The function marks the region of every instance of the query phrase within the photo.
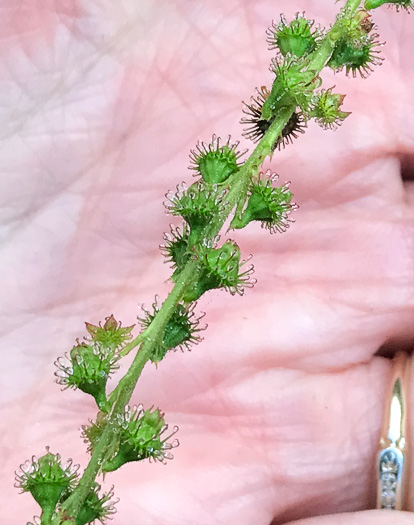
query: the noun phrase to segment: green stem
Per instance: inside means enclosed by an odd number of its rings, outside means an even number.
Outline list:
[[[315,73],[322,71],[326,64],[329,60],[334,50],[336,42],[341,38],[342,32],[340,28],[341,20],[337,18],[337,20],[329,31],[321,45],[309,56],[309,63],[307,67],[310,71],[315,71]],[[344,8],[350,15],[354,14],[361,4],[361,0],[348,0]]]
[[[77,487],[70,497],[62,504],[62,511],[66,511],[69,516],[76,517],[84,502],[105,458],[106,452],[115,434],[114,425],[118,414],[122,414],[125,406],[129,401],[143,369],[163,333],[165,326],[183,295],[188,285],[192,283],[199,270],[199,262],[191,259],[177,278],[176,283],[149,327],[128,345],[128,353],[132,350],[134,345],[141,344],[132,364],[109,397],[113,407],[109,415],[108,422],[99,439],[94,449],[89,463]],[[204,232],[205,237],[212,238],[216,236],[234,207],[242,200],[244,205],[248,185],[252,174],[256,173],[267,156],[271,154],[273,145],[288,121],[295,108],[290,107],[281,109],[278,116],[246,162],[234,178],[234,184],[229,191],[226,197],[229,207],[226,215],[220,216]]]
[[[122,351],[118,354],[123,357],[127,355],[144,340],[147,330],[146,328],[146,330],[142,332],[135,338],[127,344],[125,346]]]
[[[129,402],[134,389],[144,367],[162,336],[165,326],[181,299],[187,287],[194,281],[199,271],[199,263],[197,259],[191,259],[178,276],[175,285],[149,327],[125,347],[121,355],[126,355],[137,346],[141,345],[130,367],[110,396],[109,402],[113,405],[108,417],[108,421],[94,449],[89,463],[77,487],[70,497],[62,504],[62,511],[75,518],[79,512],[100,469],[111,443],[115,436],[115,423],[118,415],[123,413],[125,407]],[[212,239],[218,234],[227,219],[234,210],[236,215],[240,213],[246,203],[248,189],[252,176],[256,175],[267,156],[272,156],[274,145],[295,110],[295,106],[289,105],[279,109],[276,117],[267,131],[249,158],[238,171],[228,180],[229,190],[225,198],[227,205],[226,212],[220,215],[205,228],[202,237]],[[335,36],[336,22],[325,40],[311,58],[311,69],[317,73],[322,70],[332,53]],[[361,0],[348,0],[346,7],[354,11],[359,7]]]

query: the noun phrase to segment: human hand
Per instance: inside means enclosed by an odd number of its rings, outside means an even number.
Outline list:
[[[179,424],[181,445],[169,465],[130,464],[106,478],[105,485],[115,484],[120,501],[114,524],[268,525],[323,514],[336,515],[312,520],[308,525],[414,523],[412,515],[377,511],[339,517],[337,513],[371,508],[374,503],[374,462],[390,362],[374,355],[384,343],[403,344],[413,337],[412,183],[400,175],[410,176],[413,146],[410,114],[413,88],[411,18],[382,8],[374,13],[387,60],[367,81],[334,76],[324,84],[348,95],[343,109],[354,112],[334,135],[311,124],[305,135],[274,157],[270,165],[283,182],[288,179],[300,209],[295,215],[296,222],[286,234],[271,236],[254,225],[234,235],[246,255],[253,252],[258,284],[241,299],[212,291],[199,304],[209,325],[204,342],[190,353],[172,353],[156,368],[147,366],[132,401],[161,407],[170,425]],[[3,123],[2,166],[3,269],[2,275],[3,305],[2,369],[3,373],[2,440],[3,522],[15,525],[39,512],[29,497],[12,490],[12,471],[34,453],[41,455],[45,445],[86,465],[85,447],[79,438],[79,427],[97,412],[94,403],[78,392],[60,393],[53,383],[53,363],[82,333],[83,321],[97,322],[112,313],[126,325],[135,323],[138,302],[152,303],[154,294],[166,295],[170,273],[156,249],[170,221],[161,205],[165,191],[190,176],[187,156],[197,139],[209,141],[212,133],[240,137],[241,99],[248,100],[255,86],[270,85],[264,30],[282,11],[288,16],[306,9],[307,16],[328,25],[339,9],[333,1],[266,1],[192,2],[168,1],[83,3],[74,1],[9,6],[1,23]]]

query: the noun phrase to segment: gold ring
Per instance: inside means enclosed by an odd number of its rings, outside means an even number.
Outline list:
[[[387,395],[384,415],[383,426],[379,444],[379,450],[377,458],[377,509],[404,510],[406,503],[408,464],[407,455],[407,435],[408,425],[407,420],[408,410],[408,393],[409,363],[408,354],[399,351],[393,361],[391,380]]]

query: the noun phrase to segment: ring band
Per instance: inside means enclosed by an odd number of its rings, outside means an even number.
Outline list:
[[[409,369],[407,353],[398,352],[394,359],[390,386],[387,394],[382,431],[379,444],[379,451],[377,459],[377,509],[404,510],[405,506],[408,467],[407,458],[407,406],[408,394],[407,390]]]

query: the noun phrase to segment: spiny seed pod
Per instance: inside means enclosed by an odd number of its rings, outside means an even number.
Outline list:
[[[195,304],[183,304],[179,303],[165,326],[162,339],[156,346],[153,353],[149,358],[153,363],[158,364],[165,356],[168,351],[174,349],[189,350],[191,344],[195,344],[200,343],[201,339],[198,333],[206,328],[199,328],[200,320],[205,316],[204,312],[198,319],[194,312]],[[152,306],[152,312],[142,307],[145,316],[138,319],[143,329],[148,328],[157,314],[160,308],[156,300]]]
[[[51,519],[57,504],[65,493],[73,487],[77,477],[77,471],[80,465],[74,465],[71,459],[64,465],[62,465],[60,454],[51,454],[49,447],[46,447],[46,454],[38,458],[34,457],[20,466],[20,470],[16,472],[16,487],[21,489],[22,492],[30,492],[35,500],[41,507],[46,518]]]
[[[289,184],[279,187],[274,187],[273,183],[278,179],[278,175],[272,174],[269,169],[265,174],[261,173],[257,181],[252,182],[249,192],[250,194],[247,206],[240,217],[234,217],[230,227],[237,229],[243,228],[252,221],[261,221],[263,227],[267,229],[272,233],[277,232],[284,232],[293,221],[289,217],[292,211],[297,210],[297,205],[292,202],[293,195],[289,190]]]
[[[325,129],[335,129],[352,113],[340,111],[340,107],[342,106],[345,95],[337,94],[332,93],[333,86],[327,90],[323,90],[314,97],[313,103],[314,107],[311,113],[312,117],[316,120],[319,125]]]
[[[190,228],[189,246],[192,246],[198,242],[200,235],[205,227],[209,224],[212,219],[223,213],[225,208],[223,200],[227,190],[219,189],[217,185],[205,186],[202,182],[198,182],[187,189],[185,183],[177,187],[177,193],[173,195],[167,194],[166,209],[173,215],[178,216],[182,216]]]
[[[57,383],[63,385],[64,389],[69,388],[78,388],[84,392],[92,395],[95,399],[99,408],[104,409],[106,402],[106,396],[105,391],[108,378],[119,366],[117,363],[120,357],[118,353],[113,348],[101,346],[102,344],[95,342],[89,345],[78,341],[77,345],[73,347],[71,351],[63,357],[59,357],[55,363],[57,369],[55,373]]]
[[[365,9],[374,9],[379,7],[385,4],[392,6],[396,6],[397,10],[404,9],[408,11],[414,9],[414,3],[410,0],[365,0]]]
[[[350,72],[355,77],[358,73],[364,78],[370,74],[373,70],[373,66],[380,65],[384,59],[378,56],[380,52],[378,48],[382,45],[377,40],[378,34],[371,32],[375,27],[371,20],[371,15],[364,9],[359,9],[353,15],[347,8],[343,8],[338,16],[337,20],[338,30],[342,36],[337,41],[331,57],[327,65],[335,71],[340,71],[345,68],[347,76]]]
[[[234,143],[231,142],[231,137],[229,136],[227,141],[221,145],[219,136],[213,135],[211,143],[207,144],[203,142],[198,142],[195,150],[191,150],[190,158],[191,164],[188,168],[196,171],[196,175],[200,175],[207,184],[220,184],[225,182],[230,176],[238,171],[241,164],[238,160],[248,151],[245,150],[241,152],[237,150],[240,142],[238,141]]]
[[[99,495],[101,488],[99,484],[95,482],[91,490],[88,494],[76,518],[75,525],[84,525],[94,523],[96,520],[103,524],[115,513],[115,506],[117,502],[112,500],[114,495],[113,488],[108,492],[102,495]]]
[[[162,254],[166,257],[166,262],[171,263],[172,268],[175,270],[172,276],[173,282],[175,277],[180,272],[191,257],[191,252],[189,249],[189,237],[190,233],[187,225],[183,224],[182,228],[176,227],[170,225],[170,233],[165,233],[164,238],[165,244],[161,245],[160,247]]]
[[[243,136],[251,140],[255,143],[261,139],[274,121],[277,116],[274,116],[268,120],[262,119],[262,108],[264,103],[270,94],[270,92],[266,87],[262,86],[259,91],[256,87],[257,97],[251,97],[250,105],[243,102],[243,111],[246,116],[241,119],[241,124],[248,126],[244,129]],[[276,141],[273,147],[273,150],[277,149],[280,150],[290,143],[301,134],[305,132],[306,125],[302,113],[298,112],[294,112],[285,126],[280,136]]]
[[[266,99],[262,107],[262,118],[268,120],[277,115],[278,109],[283,106],[295,105],[300,108],[301,112],[306,115],[308,111],[314,91],[321,85],[321,78],[314,72],[307,69],[306,62],[293,56],[289,56],[281,60],[274,59],[272,62],[271,71],[275,73],[276,77],[269,95]]]
[[[148,459],[165,463],[166,460],[174,458],[169,451],[179,445],[178,440],[174,440],[172,443],[166,442],[178,431],[178,427],[174,427],[172,433],[167,435],[168,426],[165,422],[163,413],[158,409],[148,409],[144,411],[143,406],[139,405],[140,406],[131,408],[126,406],[123,414],[117,416],[117,422],[118,429],[117,436],[117,448],[112,458],[103,463],[102,468],[102,472],[110,472],[120,468],[124,463]],[[94,440],[94,436],[99,435],[99,432],[92,431],[93,423],[90,427],[84,427],[84,437],[89,443],[89,450],[92,452],[96,444]]]
[[[228,240],[219,248],[199,247],[198,256],[202,264],[201,268],[192,285],[186,291],[184,295],[183,300],[187,302],[191,302],[196,300],[209,290],[222,288],[228,291],[233,295],[236,294],[243,295],[245,288],[253,287],[256,281],[250,277],[253,272],[253,266],[251,265],[244,271],[240,273],[240,268],[246,264],[248,260],[240,262],[240,250],[238,246],[234,241]]]
[[[122,323],[116,321],[113,315],[110,316],[105,318],[104,326],[100,322],[98,326],[87,322],[85,323],[87,331],[88,331],[91,337],[87,339],[87,340],[115,350],[121,347],[133,337],[131,333],[135,325],[127,327],[122,327]]]
[[[292,55],[299,57],[305,56],[314,51],[322,38],[324,32],[319,28],[313,29],[314,21],[305,18],[303,13],[296,13],[295,17],[289,24],[283,14],[281,17],[281,21],[278,23],[273,22],[271,27],[266,31],[267,37],[267,41],[271,50],[278,49],[283,56]]]
[[[356,40],[349,40],[346,38],[342,38],[337,41],[335,48],[327,65],[336,72],[341,71],[344,67],[347,75],[351,73],[354,78],[359,73],[362,78],[366,78],[373,70],[373,66],[378,66],[382,64],[383,58],[377,55],[381,52],[377,48],[382,45],[376,39],[378,35],[365,35]]]

